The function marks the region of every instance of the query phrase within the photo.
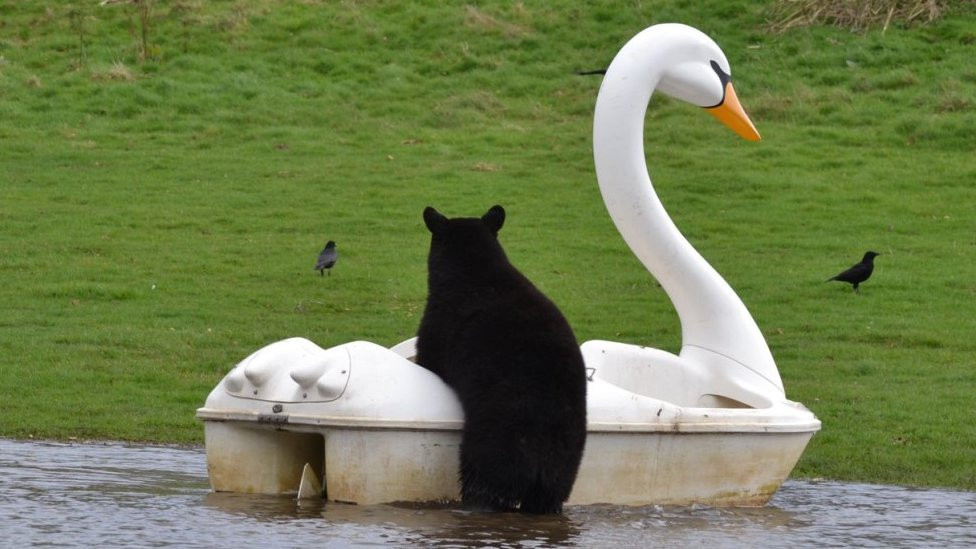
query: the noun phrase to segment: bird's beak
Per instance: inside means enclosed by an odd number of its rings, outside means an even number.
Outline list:
[[[723,101],[718,105],[706,108],[706,110],[734,132],[745,139],[751,141],[759,141],[761,137],[742,107],[738,99],[731,82],[727,82],[725,90],[725,95]]]

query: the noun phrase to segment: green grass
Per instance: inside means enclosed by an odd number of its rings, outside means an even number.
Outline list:
[[[976,489],[976,365],[976,273],[972,205],[976,196],[976,70],[972,63],[976,9],[968,2],[932,24],[855,33],[827,26],[768,33],[768,4],[749,2],[448,3],[228,1],[156,2],[146,51],[141,47],[139,18],[129,7],[85,4],[35,1],[3,4],[0,13],[0,436],[202,442],[202,429],[193,412],[231,366],[267,342],[302,335],[325,347],[360,338],[390,345],[414,334],[425,299],[427,233],[420,216],[430,204],[449,215],[478,215],[497,202],[510,214],[501,238],[512,260],[564,309],[580,340],[604,338],[678,350],[679,325],[667,298],[623,245],[606,214],[595,183],[590,146],[592,110],[600,78],[574,76],[573,70],[604,67],[627,38],[651,23],[678,20],[700,27],[719,41],[731,61],[739,96],[765,139],[759,144],[744,143],[696,108],[655,97],[648,118],[647,151],[657,190],[681,230],[742,296],[769,340],[790,398],[807,404],[825,423],[794,472],[800,476]],[[859,259],[867,248],[881,252],[874,277],[855,295],[844,285],[822,281]],[[341,259],[329,278],[312,270],[316,254],[327,239],[337,240]]]

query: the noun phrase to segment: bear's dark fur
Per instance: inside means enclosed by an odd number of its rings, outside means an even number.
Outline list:
[[[439,375],[456,392],[464,410],[465,422],[460,455],[461,498],[466,507],[496,510],[515,510],[530,513],[559,513],[574,484],[586,439],[586,374],[579,347],[569,324],[556,306],[510,263],[496,237],[506,217],[503,207],[495,205],[481,218],[447,218],[429,206],[422,215],[432,235],[428,264],[429,295],[417,338],[417,363]]]

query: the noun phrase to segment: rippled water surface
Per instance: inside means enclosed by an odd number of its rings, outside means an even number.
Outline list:
[[[0,546],[16,547],[33,545],[155,547],[354,547],[358,546],[511,547],[815,547],[976,547],[976,493],[828,482],[788,481],[767,507],[756,509],[720,509],[705,507],[666,507],[570,506],[563,517],[527,517],[515,514],[483,514],[451,509],[384,505],[370,506],[299,502],[285,498],[210,493],[203,450],[165,447],[141,447],[118,444],[69,444],[0,440]]]

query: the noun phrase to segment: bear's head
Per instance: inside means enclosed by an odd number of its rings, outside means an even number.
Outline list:
[[[505,211],[500,205],[494,205],[481,218],[447,218],[432,207],[424,208],[423,217],[426,225],[432,235],[428,265],[431,276],[455,274],[459,271],[477,271],[492,270],[492,266],[502,264],[507,265],[508,261],[497,239],[497,235],[505,220]]]

